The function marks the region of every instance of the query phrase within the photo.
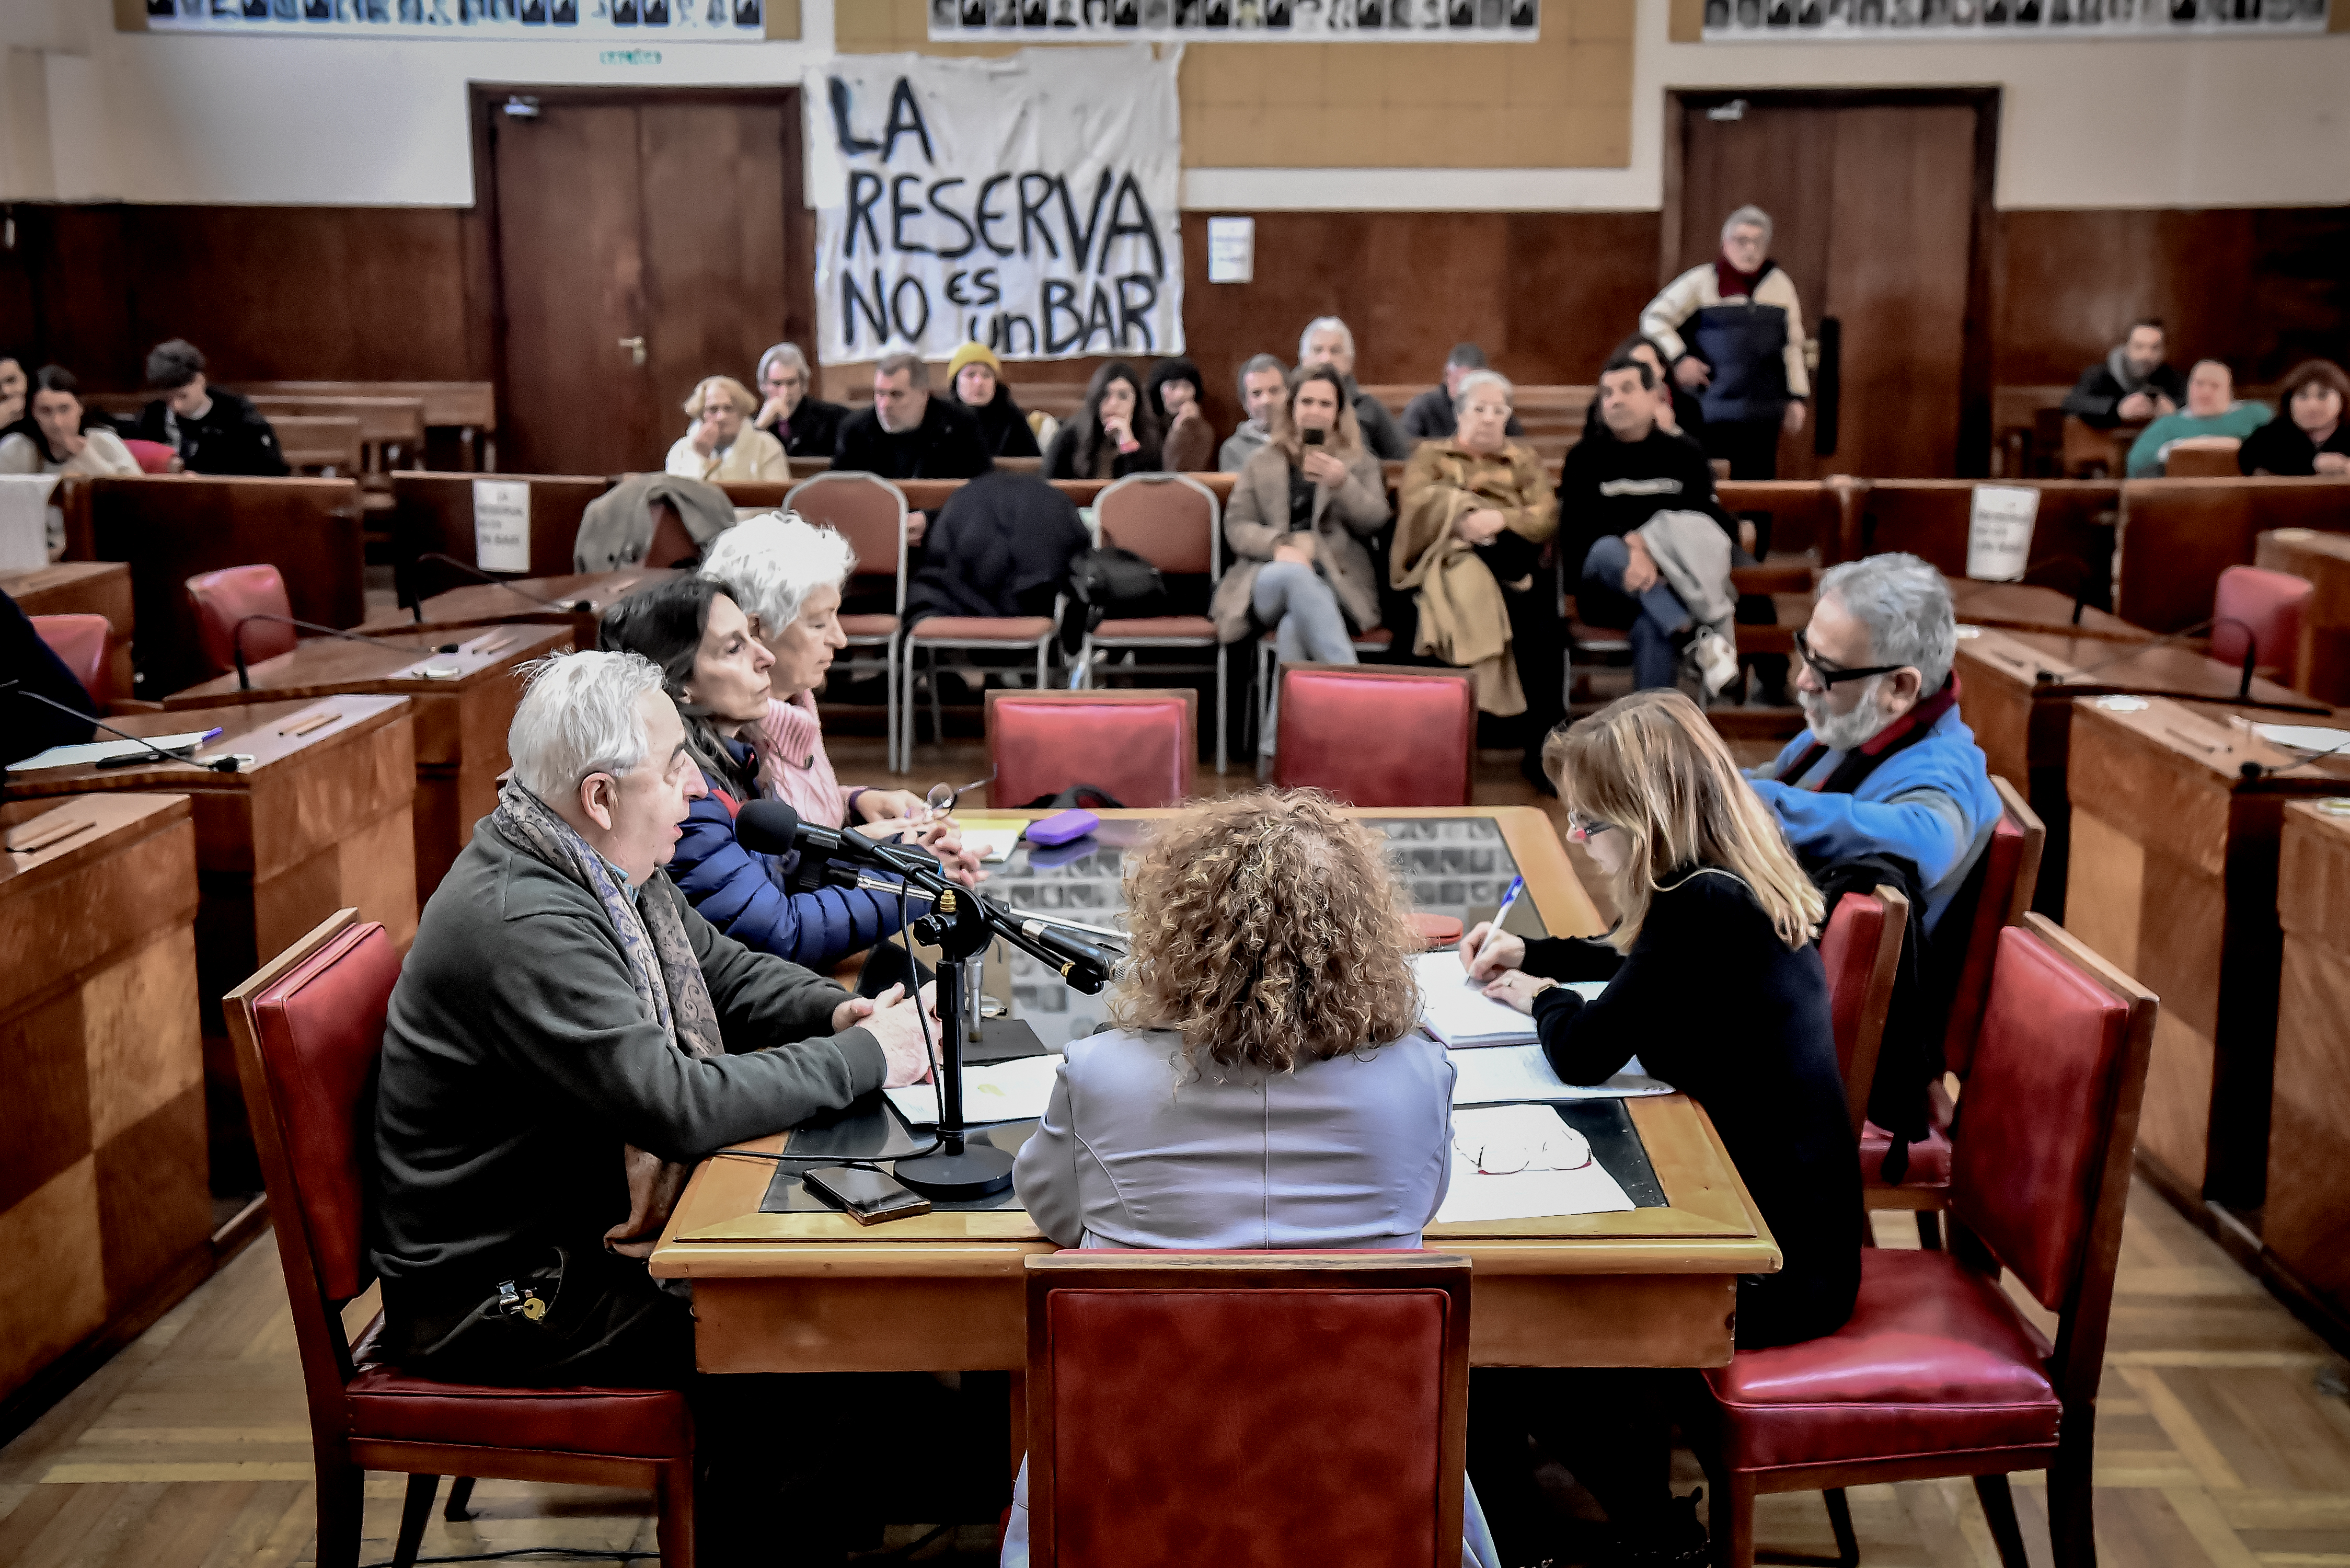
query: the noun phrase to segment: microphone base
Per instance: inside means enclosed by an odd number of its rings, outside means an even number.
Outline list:
[[[894,1161],[891,1168],[898,1181],[928,1198],[951,1200],[978,1199],[1002,1191],[1012,1185],[1013,1157],[991,1143],[966,1144],[963,1133],[941,1134],[945,1147],[936,1153]]]

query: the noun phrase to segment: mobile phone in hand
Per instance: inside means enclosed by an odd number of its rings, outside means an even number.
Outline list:
[[[1316,429],[1305,429],[1300,431],[1301,442],[1307,447],[1318,447],[1325,444],[1326,438],[1326,431]]]

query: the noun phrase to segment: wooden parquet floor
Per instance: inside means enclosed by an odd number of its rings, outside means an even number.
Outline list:
[[[2350,1410],[2344,1362],[2142,1183],[2131,1194],[2096,1444],[2096,1524],[2103,1568],[2350,1568]],[[293,1334],[273,1240],[264,1237],[0,1453],[0,1564],[9,1568],[291,1568],[314,1562],[309,1441]],[[426,1559],[540,1547],[567,1547],[614,1564],[655,1547],[648,1497],[627,1491],[483,1481],[470,1523],[432,1522],[422,1551]],[[2000,1568],[1970,1484],[1950,1481],[1861,1488],[1850,1496],[1866,1568]],[[1757,1537],[1767,1553],[1832,1556],[1833,1538],[1817,1498],[1800,1494],[1762,1499]],[[370,1477],[362,1563],[388,1561],[400,1511],[400,1477]],[[993,1560],[992,1527],[957,1530],[901,1560],[974,1563]],[[2014,1491],[2034,1568],[2049,1568],[2043,1488],[2022,1476]],[[1908,1215],[1889,1215],[1878,1229],[1885,1245],[1916,1244]],[[901,1549],[927,1532],[894,1526],[884,1545]],[[1682,1490],[1700,1480],[1686,1454]]]

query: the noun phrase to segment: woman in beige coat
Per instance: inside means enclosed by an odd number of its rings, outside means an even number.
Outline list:
[[[749,423],[760,406],[746,388],[731,377],[712,375],[697,384],[682,409],[695,422],[670,449],[664,464],[667,473],[719,483],[733,482],[787,482],[790,467],[783,442],[775,435]]]
[[[1282,661],[1356,662],[1351,638],[1380,624],[1377,570],[1364,545],[1390,517],[1379,461],[1365,447],[1337,373],[1323,366],[1301,370],[1284,399],[1273,406],[1269,438],[1237,473],[1223,521],[1232,560],[1213,597],[1212,613],[1221,640],[1233,643],[1270,628]]]

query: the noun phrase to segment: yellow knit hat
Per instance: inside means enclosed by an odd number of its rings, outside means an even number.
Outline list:
[[[997,355],[984,345],[975,341],[966,341],[955,350],[948,361],[947,377],[950,386],[964,367],[976,363],[984,364],[1001,380],[1003,373],[1001,362]]]

